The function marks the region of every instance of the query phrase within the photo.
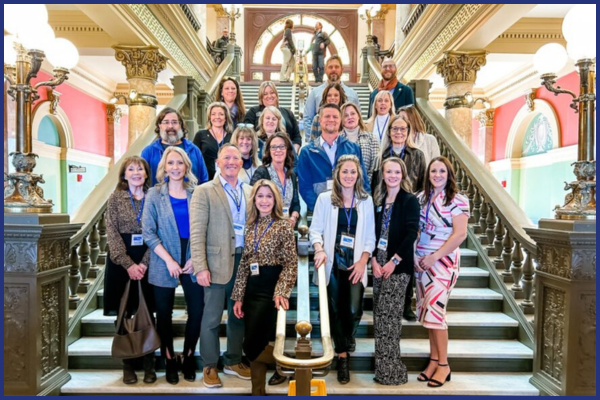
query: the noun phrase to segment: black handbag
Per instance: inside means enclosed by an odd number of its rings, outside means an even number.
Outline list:
[[[132,359],[141,357],[154,352],[159,348],[161,344],[159,336],[154,325],[148,309],[142,289],[141,281],[137,281],[139,293],[139,303],[137,311],[132,318],[125,318],[131,283],[130,280],[126,286],[121,302],[116,325],[116,332],[113,340],[111,353],[113,357],[121,359]]]

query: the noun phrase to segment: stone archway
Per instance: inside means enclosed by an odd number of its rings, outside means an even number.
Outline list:
[[[291,13],[283,13],[279,10],[265,9],[245,9],[245,44],[244,55],[245,61],[244,73],[245,81],[262,81],[272,79],[271,74],[279,72],[280,64],[272,63],[273,53],[277,51],[283,35],[283,27],[286,19],[293,19],[295,27],[294,34],[308,34],[311,38],[316,21],[323,22],[324,31],[331,34],[332,44],[329,48],[329,54],[339,54],[345,61],[344,71],[349,82],[356,82],[357,70],[357,60],[358,14],[352,10],[312,10],[308,9]],[[305,43],[304,49],[308,47],[310,43]]]

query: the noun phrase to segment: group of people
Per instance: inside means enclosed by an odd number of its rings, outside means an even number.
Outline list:
[[[438,387],[451,379],[447,356],[448,338],[445,316],[447,300],[459,274],[459,246],[466,236],[468,201],[459,193],[450,161],[439,156],[439,148],[414,107],[412,91],[397,81],[393,60],[384,60],[382,81],[370,98],[370,119],[364,123],[356,93],[340,81],[343,65],[339,57],[333,56],[324,63],[328,81],[312,91],[304,110],[310,139],[305,145],[293,112],[280,106],[276,84],[263,81],[259,91],[259,106],[246,110],[238,81],[224,77],[218,89],[220,100],[207,107],[208,125],[190,141],[182,116],[174,109],[162,109],[156,120],[157,140],[142,151],[141,157],[130,157],[121,164],[119,185],[109,200],[107,226],[109,261],[107,268],[105,315],[116,315],[123,290],[129,280],[141,281],[147,304],[155,316],[168,383],[178,384],[180,370],[187,381],[196,380],[197,361],[195,355],[198,342],[203,365],[203,383],[211,389],[223,386],[217,369],[220,355],[219,330],[225,307],[227,312],[227,348],[223,357],[225,374],[252,381],[252,394],[264,396],[267,365],[274,364],[273,345],[277,309],[287,309],[297,275],[297,256],[294,231],[301,214],[301,196],[312,219],[310,234],[316,268],[326,268],[332,334],[338,359],[338,381],[349,383],[349,355],[356,350],[355,334],[363,313],[363,297],[370,263],[374,280],[375,381],[386,386],[406,383],[406,368],[399,357],[402,320],[419,321],[429,330],[431,361],[418,379]],[[188,310],[183,353],[177,357],[173,345],[173,312],[177,286],[182,285]],[[154,355],[143,357],[144,383],[156,382]],[[135,360],[123,360],[123,382],[136,383]],[[133,316],[138,299],[131,295],[126,311]],[[411,308],[414,281],[417,288],[417,316]],[[282,383],[286,379],[275,373],[268,383]]]

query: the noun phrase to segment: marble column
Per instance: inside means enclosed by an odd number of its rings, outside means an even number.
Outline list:
[[[68,277],[71,251],[70,238],[80,229],[81,225],[69,224],[69,215],[59,214],[4,214],[4,396],[36,396],[59,395],[61,387],[71,379],[68,370],[67,337],[68,309]]]
[[[478,72],[482,66],[486,64],[487,51],[460,52],[454,51],[449,51],[444,53],[444,58],[436,63],[437,71],[444,79],[447,90],[447,100],[445,104],[446,111],[445,115],[448,122],[469,147],[471,147],[472,137],[472,110],[473,104],[465,100],[463,96],[468,92],[472,93]]]
[[[479,113],[476,118],[479,124],[478,158],[487,166],[492,161],[493,147],[493,133],[495,109],[492,108]]]
[[[539,223],[539,228],[525,230],[537,242],[537,261],[535,292],[535,340],[533,374],[531,382],[543,395],[558,396],[596,396],[596,221],[575,221],[542,219]]]
[[[154,46],[112,46],[116,53],[114,57],[126,67],[127,79],[130,86],[130,90],[135,90],[138,95],[136,99],[128,99],[129,103],[129,138],[128,145],[131,145],[147,128],[152,122],[156,116],[156,107],[157,103],[156,92],[156,84],[159,73],[166,68],[168,59],[159,53],[158,47]]]

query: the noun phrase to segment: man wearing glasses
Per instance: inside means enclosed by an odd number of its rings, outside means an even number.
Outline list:
[[[381,69],[382,79],[379,84],[377,89],[376,89],[371,93],[368,111],[368,117],[371,117],[372,110],[375,97],[380,91],[386,90],[390,91],[394,100],[394,110],[396,111],[401,107],[408,105],[414,104],[414,95],[411,88],[399,82],[396,75],[397,73],[397,68],[395,62],[390,58],[386,58],[381,65]]]
[[[202,154],[197,146],[185,138],[188,132],[181,116],[177,111],[171,108],[164,108],[157,117],[155,131],[157,135],[157,139],[143,150],[141,155],[148,163],[150,167],[152,182],[153,185],[157,185],[156,176],[158,165],[166,148],[170,146],[177,146],[184,150],[191,160],[192,166],[192,171],[198,180],[199,185],[208,181],[208,172]]]

